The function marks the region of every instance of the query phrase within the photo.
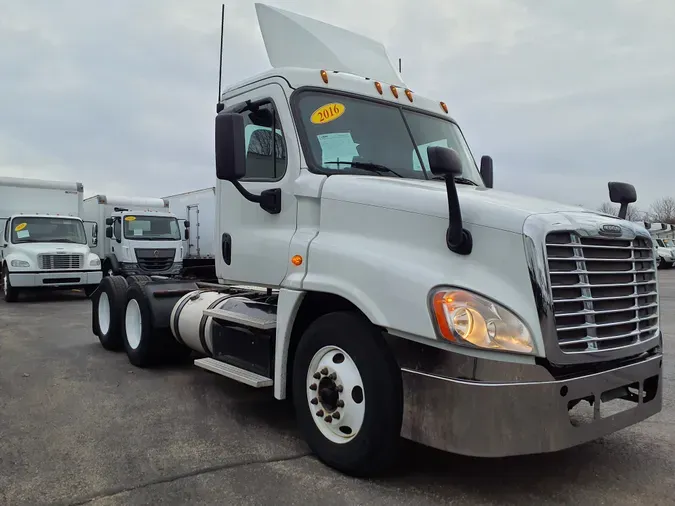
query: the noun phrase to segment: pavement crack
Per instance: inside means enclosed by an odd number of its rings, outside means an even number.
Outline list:
[[[183,473],[180,473],[158,478],[147,482],[127,487],[120,486],[106,489],[85,497],[77,499],[72,502],[63,502],[55,503],[71,506],[78,506],[87,504],[99,499],[110,497],[120,494],[156,485],[170,483],[182,479],[220,471],[253,465],[275,463],[296,460],[312,455],[311,451],[293,455],[286,457],[263,459],[253,459],[237,462],[219,465],[210,466]]]

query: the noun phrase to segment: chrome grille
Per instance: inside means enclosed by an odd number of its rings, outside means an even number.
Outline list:
[[[51,270],[81,269],[83,256],[82,255],[72,254],[64,254],[60,255],[56,254],[38,254],[38,264],[40,269]]]
[[[546,240],[547,259],[558,341],[561,351],[568,354],[606,351],[626,347],[658,337],[658,297],[654,253],[651,239],[639,236],[632,240],[628,239],[596,237],[586,237],[573,232],[554,232],[547,235]]]

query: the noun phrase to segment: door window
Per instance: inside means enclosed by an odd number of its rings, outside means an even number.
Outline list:
[[[287,151],[280,119],[276,110],[270,101],[262,105],[258,104],[255,110],[246,110],[241,113],[244,119],[245,129],[246,163],[246,174],[242,180],[266,180],[275,181],[279,180],[284,176],[287,166]]]

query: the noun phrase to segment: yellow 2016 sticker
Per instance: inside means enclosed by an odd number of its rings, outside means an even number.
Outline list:
[[[129,222],[137,220],[135,216],[126,216],[125,219],[125,221],[129,221]]]
[[[330,103],[320,107],[313,112],[310,119],[313,124],[324,124],[335,120],[344,114],[345,110],[344,104],[338,103]]]
[[[24,222],[19,224],[15,227],[15,231],[18,232],[26,228],[27,227],[27,223]]]

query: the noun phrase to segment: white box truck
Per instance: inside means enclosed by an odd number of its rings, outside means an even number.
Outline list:
[[[5,177],[0,177],[0,229],[2,233],[0,240],[0,268],[4,299],[8,302],[17,302],[20,292],[32,289],[83,288],[88,296],[95,290],[101,280],[100,259],[96,254],[91,252],[81,215],[83,202],[83,187],[81,183]]]
[[[181,226],[181,232],[185,238],[183,244],[183,276],[195,275],[201,279],[215,279],[215,256],[216,252],[215,231],[216,204],[215,187],[206,188],[163,197],[169,204],[171,210],[178,219]]]
[[[180,274],[182,267],[183,248],[181,232],[177,218],[170,210],[168,201],[160,198],[95,195],[84,200],[83,213],[85,220],[96,224],[95,229],[106,231],[102,238],[97,238],[97,244],[94,250],[102,260],[102,269],[104,276],[115,274],[126,276],[137,275],[151,275],[174,276]]]
[[[655,415],[662,407],[662,340],[653,241],[644,226],[624,220],[628,205],[637,199],[634,186],[609,182],[610,200],[622,204],[619,218],[493,189],[491,158],[483,157],[479,167],[446,103],[411,92],[390,64],[383,46],[362,36],[282,10],[257,4],[258,18],[273,70],[232,86],[221,95],[215,122],[217,273],[219,283],[212,285],[192,281],[106,278],[92,300],[92,327],[104,348],[124,348],[131,363],[142,368],[196,352],[195,366],[255,387],[270,387],[276,399],[292,398],[301,432],[320,460],[351,475],[377,474],[392,463],[400,436],[446,451],[484,457],[553,452],[603,436]],[[588,417],[577,423],[577,410],[593,405]]]

